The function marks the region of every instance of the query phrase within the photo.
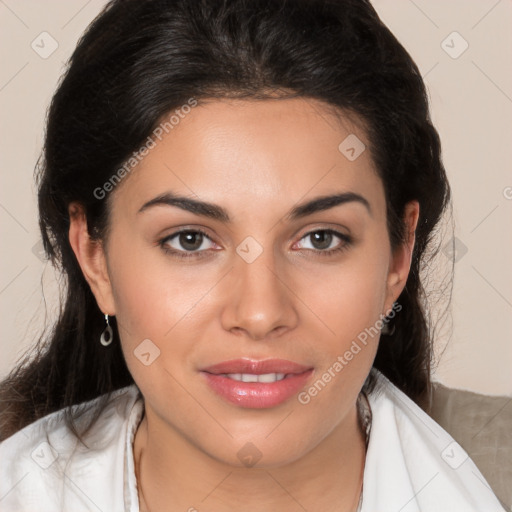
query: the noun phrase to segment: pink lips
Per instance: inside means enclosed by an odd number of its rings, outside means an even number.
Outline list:
[[[247,359],[236,359],[222,362],[208,367],[201,370],[201,374],[205,376],[207,383],[212,390],[229,402],[244,408],[267,408],[276,406],[284,402],[300,390],[306,383],[313,372],[313,368],[298,364],[289,360],[277,359],[270,359],[259,361]],[[285,374],[285,378],[274,382],[245,382],[232,379],[222,374],[248,374],[259,375],[277,373]]]

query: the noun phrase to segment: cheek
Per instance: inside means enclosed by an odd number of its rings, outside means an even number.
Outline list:
[[[321,417],[326,428],[337,424],[344,413],[355,400],[369,373],[377,350],[380,337],[380,326],[379,322],[385,298],[387,267],[367,253],[364,257],[353,261],[337,271],[330,271],[322,293],[310,283],[310,300],[326,328],[322,326],[323,336],[318,336],[315,348],[319,363],[310,386],[305,388],[298,396],[298,401],[312,416]],[[311,325],[308,332],[314,333],[319,331],[318,325]]]
[[[355,398],[370,370],[376,353],[380,337],[380,321],[386,297],[386,280],[389,261],[382,255],[388,253],[386,239],[375,237],[375,243],[365,245],[364,250],[359,250],[351,257],[330,268],[324,268],[305,284],[303,290],[308,290],[308,303],[322,321],[322,330],[325,334],[318,337],[322,346],[316,345],[317,354],[321,357],[321,362],[316,373],[313,387],[305,390],[302,402],[315,411],[330,411],[334,418],[337,414],[335,410],[343,410],[349,397]],[[318,325],[310,326],[309,332],[318,332]]]
[[[163,339],[182,318],[193,311],[195,306],[208,289],[196,268],[170,261],[160,248],[147,246],[145,242],[140,242],[140,247],[127,246],[126,241],[119,237],[111,256],[113,264],[111,274],[113,292],[116,305],[116,315],[123,323],[126,331],[133,338],[150,338]]]
[[[112,260],[111,279],[116,308],[116,318],[126,362],[131,373],[137,382],[153,382],[168,378],[162,370],[173,367],[172,361],[188,361],[195,346],[190,343],[190,335],[184,334],[183,329],[187,328],[186,332],[196,332],[193,327],[200,317],[201,298],[208,289],[197,276],[187,276],[178,265],[171,265],[161,256],[156,253],[161,249],[133,248],[128,249],[119,243],[111,254]]]
[[[363,330],[375,324],[383,310],[386,297],[388,260],[381,255],[386,254],[384,247],[377,244],[368,245],[335,265],[318,266],[316,271],[307,273],[308,277],[302,287],[311,307],[319,318],[323,319],[331,334],[330,338],[337,340],[336,347],[355,337]]]

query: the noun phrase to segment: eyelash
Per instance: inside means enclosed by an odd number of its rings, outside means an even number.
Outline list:
[[[168,247],[165,243],[181,234],[186,233],[200,233],[211,241],[212,241],[208,234],[199,228],[193,229],[186,229],[173,233],[158,241],[158,244],[165,253],[177,258],[205,257],[200,254],[207,251],[198,251],[194,252],[188,251],[177,251]],[[314,251],[318,255],[324,257],[334,256],[341,253],[346,250],[353,242],[351,237],[341,233],[332,229],[318,229],[306,233],[300,240],[319,232],[331,233],[341,239],[344,243],[339,247],[330,250],[306,249],[310,251]]]

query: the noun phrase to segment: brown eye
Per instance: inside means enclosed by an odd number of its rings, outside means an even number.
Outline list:
[[[312,242],[316,249],[323,250],[328,249],[332,242],[333,238],[333,234],[329,232],[325,231],[318,231],[309,235]]]
[[[319,254],[327,256],[336,253],[338,253],[348,248],[352,243],[352,238],[349,236],[330,229],[322,229],[307,233],[306,235],[302,237],[301,241],[309,239],[312,247],[301,247],[299,248],[310,250]]]
[[[188,251],[193,251],[199,249],[202,244],[203,240],[203,234],[198,232],[181,232],[177,237],[178,242],[182,247]]]
[[[204,244],[207,240],[213,243],[208,235],[202,231],[198,229],[193,230],[189,229],[176,232],[166,237],[159,242],[159,244],[166,253],[169,253],[178,257],[186,257],[202,256],[208,249],[207,243],[205,248]]]

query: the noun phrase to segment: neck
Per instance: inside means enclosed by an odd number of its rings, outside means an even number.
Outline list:
[[[299,459],[279,467],[235,467],[211,457],[155,415],[146,407],[145,415],[136,433],[133,448],[141,512],[200,511],[207,508],[216,512],[229,512],[242,509],[248,512],[265,512],[270,509],[319,511],[356,512],[362,486],[365,456],[365,438],[358,425],[356,408],[319,444]]]

